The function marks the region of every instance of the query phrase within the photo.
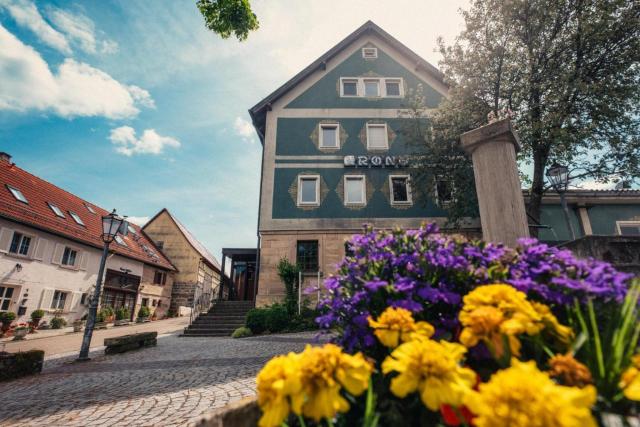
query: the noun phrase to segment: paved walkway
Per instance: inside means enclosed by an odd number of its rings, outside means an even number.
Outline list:
[[[66,354],[70,354],[74,352],[79,352],[83,337],[83,332],[73,333],[72,329],[68,331],[47,330],[32,334],[27,335],[26,339],[21,341],[4,340],[0,344],[0,349],[8,352],[25,351],[33,349],[45,350],[45,359],[55,355]],[[105,338],[129,334],[138,332],[157,331],[159,335],[181,331],[188,325],[189,320],[188,316],[169,319],[145,323],[135,324],[129,326],[109,327],[108,329],[94,330],[91,349],[101,349]]]
[[[266,361],[274,355],[303,349],[305,344],[314,341],[314,333],[262,336],[243,339],[180,337],[176,334],[159,339],[156,347],[110,356],[92,354],[93,361],[78,364],[59,360],[47,364],[42,374],[0,384],[0,426],[149,426],[173,426],[193,423],[205,412],[222,407],[231,401],[255,394],[255,375]]]

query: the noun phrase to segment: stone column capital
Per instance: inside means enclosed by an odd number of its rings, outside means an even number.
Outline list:
[[[518,135],[513,126],[510,118],[506,118],[483,126],[467,132],[461,135],[461,141],[463,149],[470,154],[483,144],[499,141],[507,141],[513,144],[516,152],[520,151],[521,147]]]

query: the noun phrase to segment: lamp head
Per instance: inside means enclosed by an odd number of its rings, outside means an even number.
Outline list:
[[[107,215],[102,217],[103,232],[102,237],[104,242],[112,242],[120,230],[124,219],[120,217],[116,214],[115,208],[111,213]]]
[[[554,162],[547,170],[546,174],[551,184],[556,191],[560,193],[566,192],[569,182],[569,172],[567,167]]]

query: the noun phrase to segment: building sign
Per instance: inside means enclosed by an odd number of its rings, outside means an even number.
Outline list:
[[[405,156],[373,155],[348,155],[344,157],[344,167],[369,168],[392,168],[405,167],[409,166],[409,158]]]

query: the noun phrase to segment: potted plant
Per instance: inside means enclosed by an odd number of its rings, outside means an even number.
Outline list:
[[[23,322],[18,324],[18,326],[14,328],[13,333],[14,338],[13,339],[14,341],[23,340],[25,336],[29,333],[30,328],[28,324]]]
[[[114,309],[110,306],[105,306],[101,311],[103,312],[105,319],[104,317],[104,322],[112,322],[114,321],[115,313]]]
[[[77,319],[72,323],[74,332],[81,332],[83,329],[84,324],[84,320],[80,319]]]
[[[38,327],[42,318],[43,318],[45,314],[44,310],[40,309],[37,309],[32,312],[30,316],[31,318],[30,326],[30,330],[29,333],[36,333],[36,330]]]
[[[118,326],[125,325],[129,324],[130,313],[128,309],[128,308],[123,306],[123,307],[118,308],[115,313],[116,318],[115,322],[115,326]]]
[[[12,312],[3,312],[5,313],[0,313],[0,320],[2,323],[1,332],[0,336],[6,336],[11,327],[11,323],[15,320],[16,316],[16,314]]]
[[[61,312],[57,311],[54,315],[54,316],[51,320],[51,328],[54,329],[60,329],[66,327],[67,323],[67,321],[61,316]]]
[[[141,306],[138,312],[138,316],[137,321],[139,323],[147,322],[150,314],[150,312],[149,308],[145,306]]]

